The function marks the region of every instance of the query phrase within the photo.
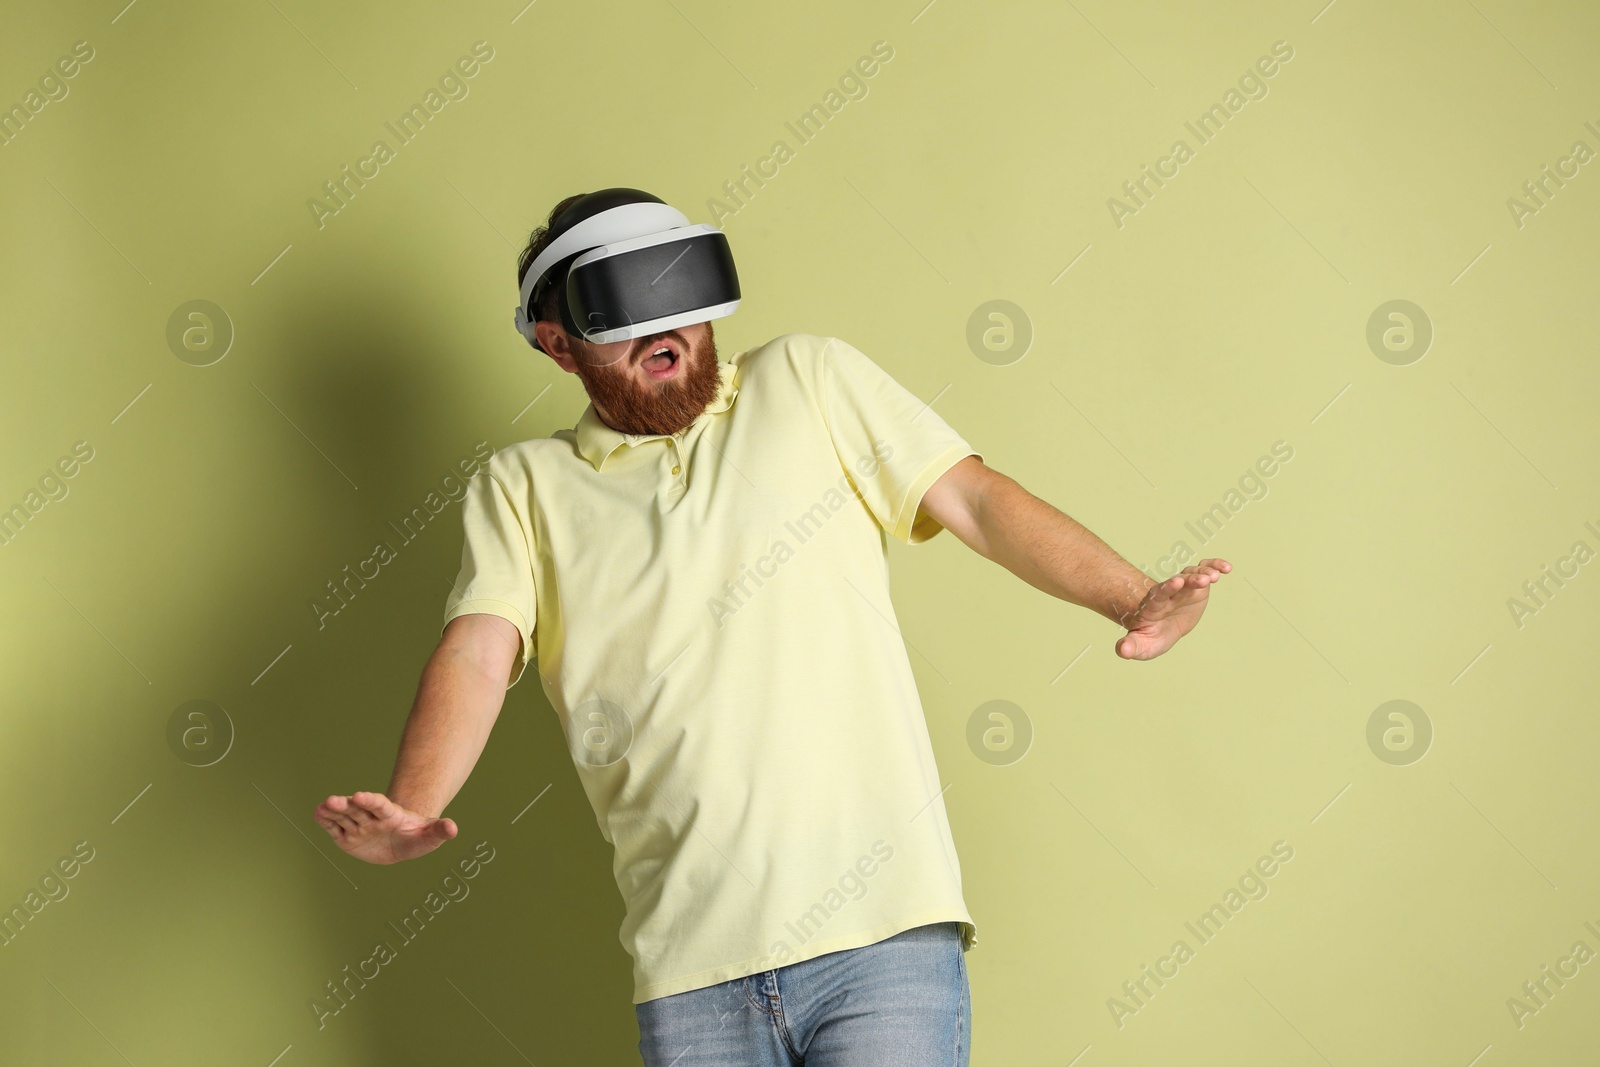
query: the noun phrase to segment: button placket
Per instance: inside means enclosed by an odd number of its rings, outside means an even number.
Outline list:
[[[670,473],[678,478],[679,484],[686,484],[686,479],[683,475],[683,470],[687,463],[683,450],[680,435],[674,434],[671,439],[678,461],[670,469]]]

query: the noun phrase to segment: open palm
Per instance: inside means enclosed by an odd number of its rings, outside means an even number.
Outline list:
[[[429,817],[406,809],[380,793],[359,791],[349,796],[331,795],[315,809],[315,817],[343,851],[367,862],[383,865],[396,863],[428,853],[457,835],[458,828],[452,819]]]
[[[1140,605],[1125,623],[1129,632],[1117,641],[1114,650],[1123,659],[1148,660],[1162,654],[1197,625],[1207,605],[1209,586],[1231,570],[1231,564],[1220,558],[1207,558],[1152,587],[1146,593]]]

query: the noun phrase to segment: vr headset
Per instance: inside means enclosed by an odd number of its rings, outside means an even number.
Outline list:
[[[650,194],[632,188],[611,188],[588,193],[565,209],[549,227],[554,237],[532,263],[523,280],[514,322],[519,332],[540,352],[534,326],[540,305],[552,287],[559,287],[558,307],[563,326],[570,333],[596,345],[627,340],[733,314],[740,301],[740,288],[727,239],[715,226],[691,223],[685,215]]]

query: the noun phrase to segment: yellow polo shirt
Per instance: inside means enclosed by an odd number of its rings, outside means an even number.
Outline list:
[[[857,349],[837,338],[791,332],[720,362],[718,396],[690,426],[676,435],[624,435],[603,424],[590,404],[573,428],[501,448],[470,484],[462,505],[465,537],[461,568],[443,618],[485,612],[508,618],[523,636],[520,676],[533,658],[603,835],[614,847],[613,871],[626,908],[619,939],[634,960],[635,1004],[874,942],[915,926],[958,920],[964,951],[976,944],[922,707],[890,596],[886,538],[921,544],[944,528],[917,508],[928,486],[973,449],[932,410]]]

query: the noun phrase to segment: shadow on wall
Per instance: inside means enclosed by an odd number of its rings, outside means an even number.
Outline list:
[[[425,858],[396,866],[371,866],[343,855],[312,817],[327,794],[385,789],[422,668],[438,639],[443,606],[461,557],[460,505],[450,502],[322,629],[309,606],[325,581],[362,556],[480,440],[503,443],[505,428],[473,426],[463,414],[483,375],[464,375],[448,299],[396,266],[329,262],[267,307],[240,316],[240,346],[160,417],[128,423],[130,437],[95,461],[109,477],[83,486],[56,526],[17,546],[10,579],[52,580],[66,599],[12,625],[11,661],[31,667],[9,677],[5,737],[12,808],[32,814],[3,836],[4,854],[16,858],[6,904],[19,904],[50,863],[86,839],[94,857],[0,949],[0,994],[17,1023],[0,1040],[5,1062],[99,1062],[110,1040],[136,1063],[268,1063],[291,1045],[281,1064],[637,1063],[630,962],[616,937],[623,914],[610,863],[556,717],[535,681],[513,689],[468,784],[448,809],[462,835]],[[220,704],[235,728],[225,755],[198,766],[169,745],[173,711],[198,698]],[[258,383],[360,488],[356,489],[255,393]],[[343,277],[363,277],[361,292],[343,289]]]
[[[616,938],[624,911],[611,874],[612,849],[600,837],[556,717],[532,672],[508,696],[482,758],[448,810],[461,835],[425,858],[394,866],[371,866],[343,855],[311,817],[314,806],[330,793],[385,789],[423,665],[438,641],[444,604],[459,565],[463,538],[455,475],[478,443],[549,434],[545,426],[470,426],[450,412],[479,408],[465,392],[476,387],[448,325],[454,313],[414,276],[364,265],[360,292],[329,288],[284,310],[278,349],[293,358],[294,374],[279,371],[279,388],[323,437],[317,441],[359,486],[359,504],[332,523],[311,518],[293,524],[298,543],[283,576],[261,575],[234,605],[292,596],[305,603],[289,657],[240,704],[241,735],[253,735],[234,771],[273,779],[275,798],[326,859],[311,857],[301,842],[305,911],[299,924],[308,963],[293,989],[270,991],[301,1005],[304,1048],[340,1046],[339,1063],[522,1062],[636,1063],[631,962]],[[311,601],[383,540],[395,554],[320,627]],[[321,476],[290,512],[314,517],[337,487]],[[432,493],[445,506],[425,524],[400,522]],[[341,1029],[360,1036],[327,1043]]]

